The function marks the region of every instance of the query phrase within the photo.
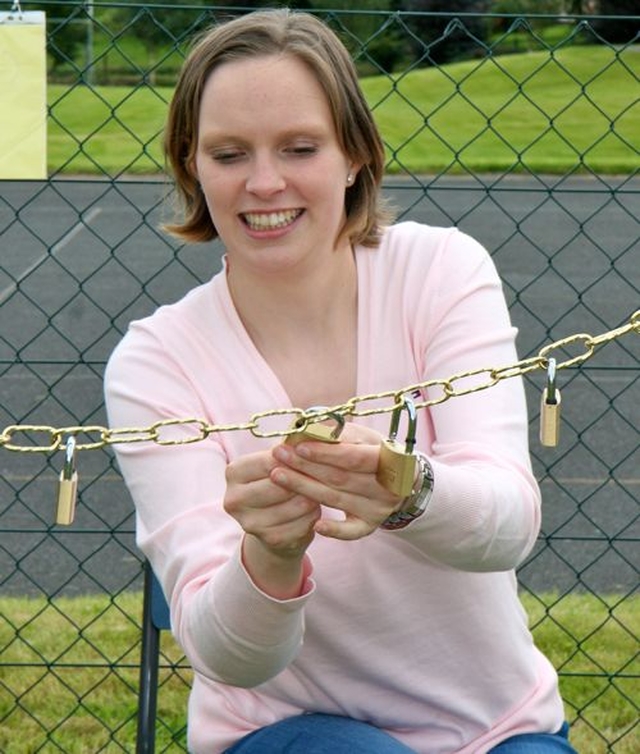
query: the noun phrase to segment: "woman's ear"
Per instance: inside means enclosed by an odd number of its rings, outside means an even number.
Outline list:
[[[196,162],[194,157],[185,162],[185,168],[188,174],[191,178],[198,189],[200,189],[200,182],[198,173],[196,167]]]
[[[358,173],[361,167],[360,165],[351,164],[348,172],[346,178],[346,186],[352,186],[355,182]]]
[[[198,180],[197,164],[195,151],[192,143],[188,149],[187,154],[184,156],[183,161],[185,171],[196,181]]]

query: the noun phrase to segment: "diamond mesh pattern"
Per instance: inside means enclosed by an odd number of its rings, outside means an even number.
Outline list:
[[[543,18],[462,15],[442,24],[444,14],[330,11],[322,14],[352,49],[386,141],[389,166],[385,189],[401,215],[435,224],[457,224],[489,247],[502,277],[523,356],[566,334],[608,330],[626,320],[640,300],[640,104],[640,54],[636,45],[610,45],[593,16],[568,24],[561,42],[545,41]],[[178,297],[219,269],[219,247],[181,247],[160,233],[170,191],[161,178],[160,136],[171,84],[191,33],[226,13],[198,6],[43,4],[48,13],[50,174],[45,182],[4,181],[0,189],[0,427],[21,423],[54,425],[105,424],[101,379],[106,359],[130,321]],[[133,508],[110,451],[99,450],[80,457],[80,500],[75,524],[67,530],[51,526],[60,459],[0,451],[0,749],[7,752],[38,751],[132,751],[134,738],[140,631],[140,556],[135,546]],[[518,574],[532,623],[559,670],[569,719],[589,752],[631,752],[638,743],[638,543],[640,539],[640,383],[637,338],[610,344],[599,357],[562,376],[563,435],[557,450],[542,449],[537,440],[540,380],[527,380],[534,465],[544,493],[543,527],[538,545]],[[164,637],[157,751],[185,751],[184,707],[190,672],[169,637]],[[450,41],[465,49],[464,59],[442,65]],[[423,23],[438,21],[443,31],[425,41]],[[616,712],[615,728],[596,711],[603,706]],[[481,19],[498,33],[480,35]],[[589,615],[583,615],[584,595],[592,597]],[[430,97],[416,99],[416,80]],[[640,17],[627,19],[637,36]]]

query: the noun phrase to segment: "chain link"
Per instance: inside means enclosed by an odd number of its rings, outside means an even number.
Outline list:
[[[436,395],[415,404],[417,409],[431,407],[451,399],[488,389],[505,380],[548,368],[550,359],[555,358],[557,370],[577,366],[589,360],[598,348],[629,333],[640,334],[640,310],[636,310],[626,324],[596,336],[583,333],[577,333],[544,346],[536,355],[507,366],[477,369],[453,375],[445,379],[433,379],[407,386],[402,389],[352,397],[346,403],[321,410],[306,411],[299,408],[273,409],[254,414],[244,423],[221,425],[210,424],[199,418],[181,418],[158,421],[147,427],[128,427],[110,428],[98,425],[57,427],[42,425],[9,425],[0,434],[0,449],[25,453],[51,453],[65,449],[65,438],[72,436],[76,439],[76,451],[94,450],[119,444],[150,442],[163,446],[183,445],[203,441],[215,432],[248,431],[258,438],[284,437],[305,428],[309,423],[327,420],[336,415],[355,418],[392,412],[402,406],[403,396],[428,391]],[[265,419],[291,416],[290,426],[286,429],[267,430]],[[570,348],[579,345],[582,350],[576,355],[561,358]],[[379,403],[386,400],[389,404],[366,407],[367,403]],[[172,435],[171,429],[183,430],[179,437]],[[88,438],[83,442],[78,442],[79,435]]]

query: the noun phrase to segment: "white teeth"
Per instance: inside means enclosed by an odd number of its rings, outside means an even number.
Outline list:
[[[286,226],[292,222],[301,214],[302,210],[288,210],[279,212],[265,213],[247,213],[243,215],[244,220],[251,229],[256,230],[272,230],[282,228]]]

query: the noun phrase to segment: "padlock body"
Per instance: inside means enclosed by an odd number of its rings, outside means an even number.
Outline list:
[[[406,452],[405,446],[392,439],[385,439],[381,445],[378,466],[376,476],[378,482],[389,491],[400,497],[407,497],[411,494],[415,480],[417,457]]]
[[[317,441],[333,443],[339,443],[339,438],[332,436],[336,428],[320,423],[310,424],[304,429],[286,436],[285,443],[291,445],[295,445],[303,441]]]
[[[555,402],[552,402],[547,389],[545,389],[542,395],[540,411],[540,441],[543,446],[548,447],[556,447],[559,441],[561,418],[561,400],[560,391],[556,389],[553,398]]]
[[[78,476],[77,471],[74,471],[70,479],[66,479],[62,471],[59,478],[58,494],[56,514],[56,524],[63,525],[72,525],[75,515],[76,502],[77,496]]]

